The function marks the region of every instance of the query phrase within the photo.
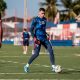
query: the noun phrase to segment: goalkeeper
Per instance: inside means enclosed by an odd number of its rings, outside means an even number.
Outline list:
[[[34,18],[32,22],[30,32],[31,30],[31,34],[34,40],[35,45],[34,52],[34,53],[31,57],[28,62],[24,67],[24,71],[27,72],[29,71],[29,67],[32,62],[39,56],[40,48],[41,50],[41,45],[42,45],[47,49],[49,53],[50,59],[52,66],[52,70],[55,71],[55,60],[53,50],[51,45],[47,36],[48,36],[46,32],[46,23],[47,21],[45,17],[45,9],[44,8],[40,8],[39,11],[38,16]]]

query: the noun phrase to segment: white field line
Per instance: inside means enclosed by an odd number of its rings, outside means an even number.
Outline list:
[[[20,75],[21,74],[22,75],[27,74],[31,74],[29,75],[34,74],[58,74],[56,73],[48,73],[44,72],[46,73],[39,72],[37,73],[0,73],[0,75],[8,74],[13,75],[18,75],[16,74]]]
[[[59,80],[57,79],[0,79],[1,80]],[[74,80],[72,79],[58,79],[61,80]],[[80,80],[80,79],[76,79],[79,80]]]
[[[12,61],[10,61],[0,60],[0,62],[5,62],[6,63],[7,62],[17,64],[25,64],[27,63],[23,63]],[[48,68],[52,66],[47,65],[35,64],[32,65],[37,66],[47,67]],[[61,68],[63,69],[71,71],[73,70],[78,71],[80,71],[80,69],[76,70],[77,69],[67,68]]]
[[[79,57],[80,55],[80,54],[74,54],[74,55]]]
[[[21,64],[25,64],[27,63],[22,63],[14,61],[10,61],[0,60],[0,62],[6,63],[7,62],[16,64],[17,63]]]
[[[10,63],[19,64],[25,64],[27,63],[22,63],[14,61],[10,61],[0,60],[0,62],[6,63],[6,62]],[[36,66],[48,67],[49,67],[51,66],[46,65],[34,64]]]
[[[39,74],[40,75],[47,74],[51,75],[52,74],[58,74],[53,72],[54,73],[48,73],[44,72],[46,73],[42,72],[37,72],[39,73],[0,73],[0,75],[6,75],[4,74],[15,75],[19,75],[32,74],[34,75]],[[77,69],[68,68],[64,68],[61,70],[65,70],[63,69],[70,71],[80,71],[80,69],[76,70]],[[16,64],[17,63],[22,64],[26,64],[24,63],[23,63],[11,61],[0,60],[0,62],[10,62]],[[38,64],[33,64],[36,66],[48,67],[48,68],[52,66]],[[74,73],[76,72],[72,73],[70,74],[80,74],[78,73]]]
[[[25,57],[25,56],[0,56],[1,57],[14,57],[12,58],[17,57]],[[27,56],[26,57],[30,57],[31,56]]]
[[[25,56],[0,56],[1,58],[4,57],[14,57],[12,58],[21,57],[25,57]],[[76,55],[72,56],[54,56],[57,57],[73,57],[80,56],[80,55]],[[42,57],[47,57],[47,55],[42,55],[44,56],[39,56]],[[26,55],[26,57],[31,57],[32,56],[28,56]]]
[[[30,73],[0,73],[0,75],[6,75],[4,74],[15,75],[25,75],[29,74],[27,75],[31,74],[29,75],[34,74],[32,75],[39,74],[39,75],[42,74],[40,75],[47,74],[51,74],[49,75],[54,74],[58,74],[60,73],[50,72],[52,73],[44,72],[36,72],[38,73],[34,72],[35,73],[28,72]],[[80,74],[80,73],[74,73],[76,72],[72,73],[70,74]],[[73,69],[72,68],[72,70],[73,70]]]
[[[37,64],[33,64],[37,66],[47,67],[51,67],[52,66],[45,65]]]

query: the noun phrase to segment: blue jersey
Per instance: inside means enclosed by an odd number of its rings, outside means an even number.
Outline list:
[[[29,33],[27,32],[23,32],[23,40],[28,40],[29,38]]]
[[[37,38],[37,39],[42,41],[43,40],[47,39],[46,32],[46,18],[45,17],[41,18],[39,17],[35,17],[37,18],[34,18],[31,25],[31,30],[30,28],[31,34],[32,36]]]

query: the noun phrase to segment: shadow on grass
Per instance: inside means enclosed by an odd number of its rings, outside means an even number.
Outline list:
[[[71,74],[80,73],[80,69],[62,69],[61,75],[62,74]]]

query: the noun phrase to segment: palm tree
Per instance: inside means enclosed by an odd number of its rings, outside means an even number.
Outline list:
[[[1,17],[5,15],[3,15],[5,11],[5,10],[7,7],[7,6],[4,0],[0,0],[0,46],[1,48],[1,44],[3,35],[2,22]]]
[[[73,11],[78,15],[80,14],[80,0],[77,0],[76,2],[76,6],[75,4]]]
[[[57,13],[57,9],[56,4],[57,0],[45,0],[45,2],[41,2],[40,5],[42,6],[46,6],[46,13],[45,14],[47,18],[48,19],[52,21],[53,21],[56,14]]]
[[[80,0],[61,0],[61,1],[66,9],[70,11],[68,13],[69,19],[74,18],[76,17],[80,10]],[[79,10],[77,13],[76,10]]]

